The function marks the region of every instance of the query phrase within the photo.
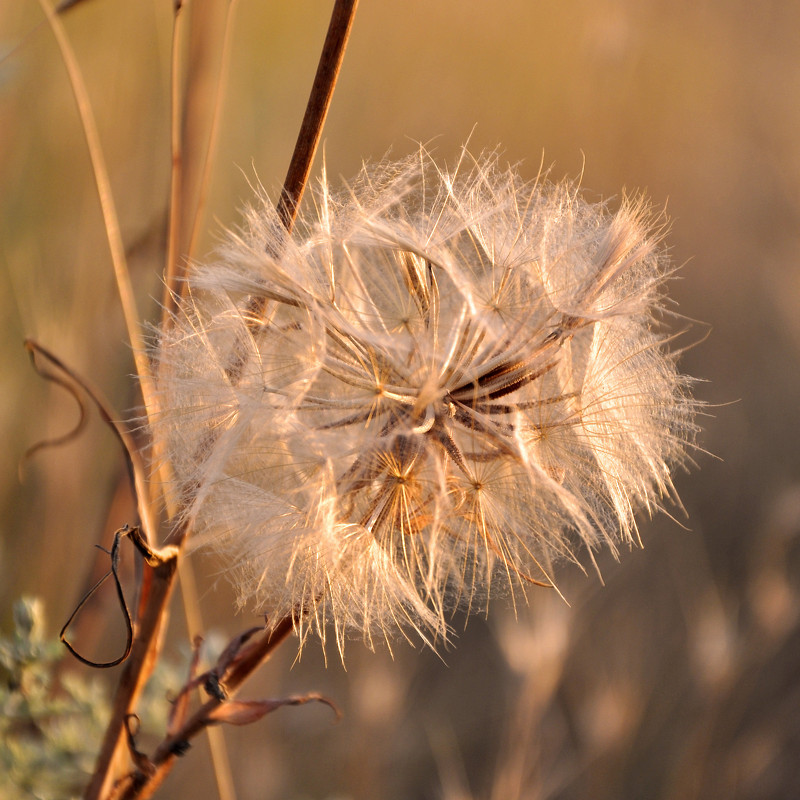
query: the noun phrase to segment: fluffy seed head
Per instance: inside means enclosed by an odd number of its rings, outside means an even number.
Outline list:
[[[230,236],[216,264],[193,269],[190,292],[154,350],[162,411],[152,430],[176,478],[172,489],[196,545],[222,550],[242,603],[253,603],[275,620],[294,613],[303,633],[333,625],[340,647],[348,631],[370,637],[413,628],[430,640],[446,633],[449,611],[458,606],[483,607],[493,591],[517,594],[533,583],[552,584],[554,560],[575,558],[580,547],[636,542],[635,510],[653,511],[672,490],[669,468],[683,461],[694,434],[694,405],[658,325],[667,264],[659,233],[642,201],[623,201],[617,212],[584,201],[570,184],[524,183],[513,170],[501,170],[494,156],[471,159],[465,152],[455,170],[446,170],[422,150],[416,159],[366,168],[347,189],[334,194],[324,176],[292,237],[286,236],[266,196],[248,212],[245,230]]]

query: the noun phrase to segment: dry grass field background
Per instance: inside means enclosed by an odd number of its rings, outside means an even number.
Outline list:
[[[438,655],[397,641],[393,656],[350,644],[346,670],[311,644],[298,664],[290,642],[247,688],[249,697],[318,689],[337,700],[345,716],[336,726],[325,708],[284,709],[254,726],[226,733],[238,798],[593,798],[739,798],[776,800],[800,797],[800,284],[800,5],[788,2],[617,0],[367,3],[361,4],[323,138],[328,173],[348,177],[367,159],[409,154],[421,140],[449,161],[468,137],[472,151],[495,147],[529,179],[545,164],[553,178],[579,175],[588,197],[617,202],[623,190],[642,190],[669,214],[671,258],[682,267],[669,292],[692,325],[681,369],[701,379],[695,394],[709,405],[696,467],[676,480],[687,514],[640,521],[644,549],[600,559],[605,585],[568,567],[559,576],[569,606],[542,588],[515,621],[501,603],[460,631],[453,648]],[[0,63],[0,441],[0,623],[8,629],[12,600],[24,593],[43,597],[55,633],[77,602],[95,558],[94,546],[131,518],[130,499],[116,493],[123,465],[113,437],[95,416],[77,442],[35,454],[18,479],[18,464],[31,444],[69,429],[78,414],[69,396],[35,376],[21,342],[33,336],[102,389],[122,415],[138,403],[91,166],[62,60],[46,25],[35,1],[0,4],[0,50],[23,43]],[[104,148],[140,308],[150,321],[157,319],[169,184],[169,61],[172,14],[168,0],[95,0],[80,5],[63,20],[85,76]],[[330,3],[239,1],[209,204],[197,253],[210,254],[223,226],[235,225],[253,182],[279,188],[292,150],[328,21]],[[208,25],[191,63],[210,80],[193,110],[190,148],[204,142],[227,2],[207,0],[192,9]],[[219,562],[194,556],[205,627],[231,635],[255,622],[246,612],[237,616]],[[171,775],[160,797],[215,796],[206,744],[198,743]],[[82,631],[96,654],[122,643],[110,588],[89,607]],[[179,653],[186,637],[177,596],[168,650]]]

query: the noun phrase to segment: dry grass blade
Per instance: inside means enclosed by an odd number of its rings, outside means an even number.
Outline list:
[[[180,559],[178,563],[178,575],[183,611],[190,637],[194,638],[199,637],[204,629],[194,569],[186,559]],[[208,738],[213,768],[218,790],[219,800],[233,800],[236,796],[231,767],[223,732],[215,728],[206,728],[206,734]]]
[[[179,266],[180,229],[183,181],[182,121],[184,112],[183,97],[183,58],[184,42],[188,23],[186,11],[182,4],[176,4],[172,40],[170,102],[171,106],[170,133],[171,162],[169,216],[166,258],[164,282],[163,313],[164,320],[168,319],[168,309],[173,302],[172,297],[177,285]]]
[[[221,61],[211,117],[210,129],[198,186],[198,195],[185,255],[188,260],[194,252],[204,216],[210,181],[212,167],[218,143],[224,96],[228,83],[228,76],[233,48],[233,25],[239,0],[230,0],[226,12]],[[181,295],[184,287],[179,287]]]
[[[146,410],[154,409],[151,375],[140,327],[140,317],[137,309],[111,186],[95,118],[80,68],[58,14],[53,9],[46,0],[39,0],[59,47],[70,81],[88,148],[105,226],[118,292],[122,306],[127,331],[133,354]]]
[[[207,109],[208,82],[195,66],[196,57],[191,60],[183,86],[181,66],[185,34],[177,31],[190,25],[178,11],[173,42],[173,56],[171,143],[172,151],[171,204],[168,251],[162,307],[162,325],[169,325],[170,314],[185,291],[184,277],[187,265],[195,249],[204,217],[214,159],[218,144],[223,104],[233,47],[233,30],[238,0],[230,0],[225,11],[225,20],[220,62],[209,113]],[[217,21],[213,14],[203,15],[199,8],[191,19],[195,27],[190,36],[190,51],[203,54],[212,47]],[[200,146],[199,123],[204,114],[210,118],[207,140]]]

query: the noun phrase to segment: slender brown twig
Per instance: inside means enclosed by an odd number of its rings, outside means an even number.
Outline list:
[[[338,75],[359,0],[336,0],[319,63],[296,144],[277,207],[278,214],[288,234],[293,230],[300,202],[308,180]],[[248,357],[245,340],[238,340],[233,347],[233,355],[226,367],[226,372],[232,383],[237,384]],[[244,314],[250,333],[258,328],[268,301],[265,295],[251,297]]]
[[[336,83],[359,0],[336,0],[319,63],[294,151],[277,208],[280,217],[289,233],[293,228],[298,208],[308,180]]]

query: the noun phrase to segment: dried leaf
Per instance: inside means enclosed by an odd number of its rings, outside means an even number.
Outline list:
[[[340,711],[331,700],[317,693],[309,693],[309,694],[284,698],[254,701],[229,701],[213,709],[208,716],[209,721],[237,725],[245,725],[255,722],[280,707],[301,705],[311,702],[320,702],[329,706],[335,712],[337,720],[341,717]]]

